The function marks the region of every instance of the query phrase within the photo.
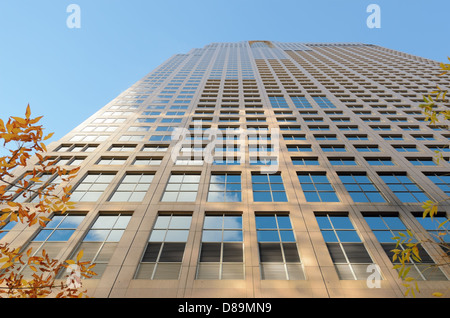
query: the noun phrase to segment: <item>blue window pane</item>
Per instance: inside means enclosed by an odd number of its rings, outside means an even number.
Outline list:
[[[168,242],[186,242],[189,234],[189,231],[187,230],[168,230],[165,237],[165,241]]]
[[[270,173],[269,178],[270,182],[273,183],[282,183],[282,180],[281,175],[271,174]]]
[[[322,231],[323,239],[324,237],[325,242],[338,242],[338,240],[334,232],[332,231]]]
[[[368,198],[363,193],[359,192],[349,192],[349,193],[351,197],[354,202],[369,202]]]
[[[272,201],[271,192],[253,192],[253,198],[255,202],[270,202]]]
[[[281,229],[291,229],[292,227],[289,216],[277,216],[278,226]]]
[[[329,184],[317,184],[315,185],[317,190],[320,191],[333,191],[333,187]]]
[[[239,242],[243,241],[243,236],[242,231],[224,231],[223,237],[223,241],[230,242]]]
[[[396,193],[397,196],[401,202],[408,203],[418,202],[418,200],[410,193],[403,192],[401,193]]]
[[[241,196],[241,192],[226,192],[224,198],[225,202],[241,202],[242,200]]]
[[[242,229],[242,217],[240,216],[226,216],[224,219],[224,228],[227,229]]]
[[[268,179],[267,175],[252,175],[252,182],[255,183],[268,183]]]
[[[38,234],[33,240],[34,241],[45,241],[50,234],[51,234],[52,230],[41,230]]]
[[[320,192],[319,194],[322,201],[323,202],[339,202],[339,200],[337,196],[334,192]]]
[[[104,241],[107,237],[109,233],[109,230],[90,230],[86,236],[84,240],[85,241]]]
[[[305,197],[307,202],[320,202],[320,200],[318,194],[315,192],[304,192]]]
[[[65,216],[61,216],[57,215],[58,216],[54,216],[51,221],[48,222],[46,226],[48,228],[54,228],[58,226],[58,225],[64,217]]]
[[[329,222],[328,217],[324,216],[317,216],[316,219],[318,223],[320,229],[329,229],[333,228],[331,226],[330,220]]]
[[[384,220],[388,225],[388,227],[392,230],[406,230],[406,228],[403,222],[397,217],[388,217],[384,218]]]
[[[421,217],[417,217],[417,219],[422,226],[427,230],[437,230],[439,225],[447,220],[446,218],[442,217],[438,217],[434,216],[432,220],[430,217],[423,218]],[[445,225],[440,227],[441,228],[444,230],[444,229],[448,228],[449,224],[448,221]]]
[[[363,191],[377,191],[377,190],[373,184],[361,184],[360,186]]]
[[[48,239],[48,241],[67,241],[70,237],[74,231],[75,230],[55,230],[52,234]]]
[[[312,180],[316,183],[328,183],[328,180],[326,176],[324,175],[312,175]]]
[[[259,242],[279,242],[280,240],[279,235],[277,230],[272,231],[268,230],[264,230],[266,231],[257,231],[257,238]]]
[[[347,217],[334,216],[330,216],[330,219],[335,229],[353,229],[353,226],[349,218]]]
[[[229,175],[228,173],[227,178],[227,183],[240,183],[241,181],[241,176],[239,175]]]
[[[106,241],[111,242],[116,242],[120,241],[121,236],[122,237],[124,230],[112,230],[108,236],[106,240]]]
[[[295,242],[295,237],[293,231],[280,231],[280,235],[282,243],[283,242]]]
[[[217,231],[210,230],[207,230],[203,231],[202,241],[205,242],[218,242],[222,241],[222,232],[221,230]]]
[[[381,194],[377,192],[368,192],[370,193],[366,193],[367,197],[368,197],[370,202],[385,202],[385,200]]]
[[[258,229],[276,229],[277,227],[277,223],[275,217],[276,216],[257,216],[255,217],[256,227]]]
[[[336,231],[336,233],[338,236],[340,241],[343,242],[359,242],[361,241],[356,231],[339,231],[340,230]]]
[[[272,191],[284,191],[284,185],[279,183],[271,183],[271,187]]]
[[[84,218],[84,216],[82,216],[68,215],[64,220],[58,227],[59,228],[77,228]]]
[[[312,181],[310,175],[298,175],[298,180],[299,178],[300,183],[311,183]]]
[[[225,183],[225,177],[227,176],[223,175],[211,175],[211,177],[210,182],[213,183]]]
[[[9,222],[0,229],[3,231],[11,230],[17,223],[17,221],[11,221]],[[0,235],[2,234],[1,232]]]
[[[420,202],[424,202],[430,199],[429,198],[429,197],[423,193],[422,192],[418,193],[416,193],[418,192],[414,193],[414,197],[415,196],[417,201]]]
[[[391,238],[395,236],[389,231],[373,231],[377,239],[380,243],[391,243],[396,242]]]
[[[270,187],[268,183],[264,183],[260,184],[253,184],[253,191],[270,191]]]
[[[241,189],[241,184],[239,183],[227,183],[226,190],[229,191],[240,191]]]
[[[273,201],[276,202],[286,202],[288,201],[285,192],[272,192],[273,197]]]
[[[366,217],[365,219],[371,229],[374,230],[380,229],[387,230],[388,228],[381,218],[379,217]]]
[[[204,228],[207,229],[220,229],[222,228],[223,218],[222,216],[206,216],[205,219],[204,224]]]

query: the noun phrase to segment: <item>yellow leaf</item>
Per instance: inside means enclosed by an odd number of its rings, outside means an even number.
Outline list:
[[[43,140],[47,140],[52,137],[54,133],[52,133],[48,134],[46,137],[45,136]]]
[[[78,253],[76,260],[77,259],[78,262],[83,256],[83,250],[79,250],[81,251]]]
[[[1,268],[2,269],[4,269],[13,265],[13,263],[12,262],[8,262],[4,264]]]
[[[31,114],[31,112],[29,104],[27,106],[25,116],[26,114],[26,119],[29,119]]]
[[[443,294],[439,292],[435,292],[431,294],[436,297],[441,297]]]

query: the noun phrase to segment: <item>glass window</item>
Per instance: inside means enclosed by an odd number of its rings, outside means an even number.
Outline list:
[[[291,159],[293,164],[296,165],[319,165],[319,161],[317,157],[294,157],[292,158]]]
[[[341,165],[356,166],[357,164],[354,158],[328,158],[329,161],[332,165],[337,166]]]
[[[241,176],[238,174],[217,173],[213,173],[210,178],[210,182],[208,195],[207,202],[241,202]]]
[[[394,254],[392,250],[397,248],[402,249],[406,249],[403,244],[396,245],[396,241],[392,238],[398,236],[400,232],[406,237],[409,238],[409,236],[406,232],[407,228],[399,217],[394,215],[388,215],[367,213],[365,216],[366,221],[384,250],[391,261]],[[408,276],[412,276],[419,280],[448,280],[438,267],[431,267],[429,266],[435,263],[420,243],[418,246],[421,262],[417,262],[411,258],[411,268]],[[398,260],[393,264],[400,264]],[[417,242],[414,238],[413,243]]]
[[[199,185],[200,179],[200,174],[185,173],[177,174],[172,173],[169,179],[162,197],[161,202],[195,202]]]
[[[328,179],[325,173],[320,172],[316,173],[300,172],[302,173],[298,173],[298,179],[300,183],[307,202],[340,202],[336,194],[334,189]]]
[[[287,202],[287,198],[284,187],[281,175],[279,174],[256,174],[256,173],[252,175],[253,200],[256,202]]]
[[[320,106],[318,107],[325,108],[336,108],[336,107],[327,97],[323,96],[313,96],[313,100]]]
[[[135,279],[147,279],[158,280],[163,279],[175,280],[179,278],[185,247],[189,234],[192,216],[187,214],[172,214],[159,214],[156,220],[149,238],[146,248],[142,257],[141,262],[135,275]]]
[[[415,166],[436,166],[436,164],[433,160],[432,158],[407,158],[410,163]]]
[[[297,247],[296,240],[289,216],[286,214],[258,214],[255,218],[261,270],[261,278],[264,280],[301,280],[305,278]]]
[[[448,197],[450,194],[450,175],[447,173],[425,173],[426,176],[434,183],[438,186],[440,190],[442,190]]]
[[[71,256],[72,260],[78,254],[80,250],[83,250],[83,261],[88,261],[96,264],[93,271],[98,275],[91,277],[94,279],[99,279],[102,275],[106,268],[131,218],[131,214],[100,214],[89,230],[86,234],[83,240],[75,252]]]
[[[365,174],[357,173],[338,173],[339,176],[346,189],[352,198],[354,202],[385,202],[385,200],[379,191],[371,181]]]
[[[380,165],[389,166],[393,166],[394,164],[391,159],[392,158],[365,158],[366,161],[371,165]]]
[[[316,219],[333,262],[338,275],[341,280],[366,280],[369,274],[367,271],[367,266],[373,263],[373,262],[348,216],[344,215],[324,214],[317,214]]]
[[[287,108],[289,107],[284,97],[280,96],[269,96],[269,100],[271,104],[272,108]]]
[[[0,226],[0,239],[2,239],[17,223],[17,221],[12,221],[6,220],[4,225]]]
[[[302,96],[290,96],[292,101],[296,107],[297,108],[312,108],[312,106],[309,101],[308,101],[306,97]]]
[[[52,216],[50,221],[48,221],[45,227],[41,228],[25,249],[25,250],[32,249],[30,256],[41,256],[41,251],[45,249],[48,254],[50,259],[55,259],[62,250],[67,247],[67,242],[83,220],[85,216],[80,214],[64,213],[66,214],[56,214]],[[31,277],[34,272],[27,265],[19,272],[26,277]],[[9,222],[13,224],[17,222]]]
[[[220,214],[216,215],[206,215],[204,221],[201,248],[197,273],[197,279],[244,279],[243,254],[243,243],[242,220],[242,216],[233,214]]]
[[[448,221],[448,217],[443,213],[439,212],[431,218],[429,215],[423,217],[423,212],[415,214],[416,219],[421,225],[430,235],[435,242],[439,244],[439,245],[447,255],[450,255],[450,250],[449,246],[450,240],[450,236],[449,232],[450,228],[450,224]]]
[[[373,146],[363,145],[361,146],[355,146],[355,149],[359,152],[380,152],[380,148],[379,150],[378,146]]]
[[[401,202],[406,203],[426,202],[429,198],[424,191],[415,184],[406,174],[400,173],[379,173],[381,178],[393,192]]]
[[[115,176],[114,174],[96,173],[88,173],[83,179],[75,188],[71,195],[71,201],[78,202],[92,202],[97,201],[107,188]]]
[[[143,200],[153,179],[154,175],[152,174],[140,173],[142,174],[126,174],[117,188],[109,200],[109,201],[114,202],[139,202]]]

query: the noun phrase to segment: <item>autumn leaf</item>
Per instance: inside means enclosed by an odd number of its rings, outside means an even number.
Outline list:
[[[29,119],[31,114],[31,111],[29,103],[27,106],[25,116],[26,114],[26,119]]]
[[[77,258],[76,256],[77,261],[80,261],[83,256],[83,252],[84,254],[83,250],[79,250],[81,251],[77,254]]]

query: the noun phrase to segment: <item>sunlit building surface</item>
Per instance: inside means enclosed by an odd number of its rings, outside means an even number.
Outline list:
[[[48,156],[69,167],[82,166],[77,178],[73,180],[72,201],[76,202],[76,210],[54,216],[45,229],[8,224],[2,234],[2,240],[32,248],[37,253],[44,248],[57,259],[74,258],[82,248],[85,259],[96,263],[97,277],[82,280],[90,295],[96,297],[241,297],[402,297],[405,290],[392,261],[393,237],[410,228],[422,241],[420,252],[423,261],[412,263],[410,274],[419,280],[420,297],[429,297],[432,292],[445,292],[449,289],[450,266],[433,266],[444,262],[444,250],[432,243],[437,224],[422,216],[422,202],[446,200],[450,192],[449,131],[444,125],[430,126],[418,105],[423,102],[422,96],[437,87],[450,87],[448,79],[438,76],[439,62],[372,45],[357,43],[284,43],[272,41],[244,41],[233,43],[216,43],[175,55],[99,110],[61,139],[48,146]],[[436,221],[444,220],[449,212],[450,200],[440,203]],[[17,173],[17,179],[34,165],[35,161]],[[442,152],[443,158],[436,165],[435,150]],[[41,182],[59,182],[56,178],[48,176]],[[449,102],[438,107],[450,107]]]

